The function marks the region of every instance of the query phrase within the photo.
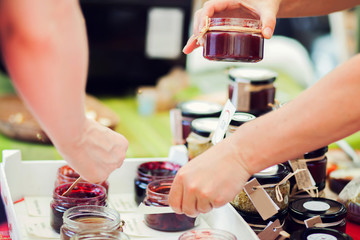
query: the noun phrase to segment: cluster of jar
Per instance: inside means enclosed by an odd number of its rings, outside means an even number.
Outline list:
[[[122,230],[124,223],[120,218],[119,212],[107,206],[107,195],[109,187],[108,180],[98,184],[94,184],[84,181],[78,182],[74,188],[69,193],[65,194],[74,181],[81,177],[70,166],[66,165],[58,168],[57,177],[53,194],[53,198],[50,204],[51,210],[50,225],[60,236],[60,240],[89,239],[113,239],[128,240],[129,238]]]

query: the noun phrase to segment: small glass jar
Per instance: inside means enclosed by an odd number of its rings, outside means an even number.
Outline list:
[[[168,232],[182,231],[190,229],[194,227],[195,225],[196,218],[189,217],[184,214],[168,213],[163,213],[159,214],[144,214],[145,224],[149,227],[156,230]],[[148,184],[146,192],[146,197],[144,200],[144,204],[148,206],[161,207],[169,207],[168,198],[173,179],[163,179],[154,181]]]
[[[194,230],[191,230],[184,233],[177,239],[179,240],[237,240],[237,237],[233,234],[227,231],[218,229],[198,229]]]
[[[254,19],[230,18],[210,18],[208,25],[209,28],[205,34],[205,38],[203,52],[203,57],[209,60],[220,61],[249,62],[257,62],[263,60],[264,39],[261,33],[261,24],[260,20]]]
[[[58,169],[56,182],[55,183],[55,187],[65,183],[71,183],[77,180],[80,176],[75,170],[68,165],[64,165]],[[108,191],[109,187],[109,182],[106,180],[98,184],[101,185]],[[87,182],[82,180],[81,180],[80,182]]]
[[[189,157],[189,161],[190,160],[194,158],[204,152],[208,149],[213,146],[210,136],[216,130],[218,123],[219,119],[217,118],[200,118],[192,121],[191,126],[191,132],[187,139],[186,138]]]
[[[302,229],[295,232],[291,234],[290,239],[291,240],[353,240],[353,238],[343,232],[328,228],[305,228],[307,229]]]
[[[328,146],[326,146],[310,152],[304,154],[304,160],[305,158],[307,160],[306,164],[308,169],[312,176],[316,184],[315,186],[318,188],[318,191],[322,191],[325,187],[326,183],[326,178],[327,158],[325,154],[328,152]],[[321,159],[313,161],[311,161],[311,159],[315,159],[321,157]]]
[[[334,229],[345,233],[346,225],[346,220],[347,210],[345,206],[341,203],[334,200],[323,198],[313,198],[304,198],[295,200],[289,203],[289,214],[285,230],[290,234],[295,231],[306,228],[304,221],[305,220],[313,217],[319,215],[324,225],[319,225],[315,227],[321,227],[325,226],[328,228]]]
[[[50,225],[56,232],[60,233],[60,229],[63,223],[63,215],[66,210],[76,206],[85,205],[89,205],[106,206],[106,201],[107,197],[106,190],[103,186],[95,184],[87,183],[78,183],[67,196],[62,196],[71,185],[71,183],[66,183],[56,187],[53,193],[53,198],[50,204],[51,209],[50,214]]]
[[[73,207],[64,212],[63,219],[63,224],[60,230],[60,240],[69,240],[73,236],[82,232],[91,231],[93,234],[105,232],[112,233],[115,235],[120,231],[121,231],[124,224],[120,219],[120,215],[116,210],[102,206],[87,205],[83,206],[79,206]]]
[[[86,231],[75,235],[70,238],[70,240],[102,240],[106,239],[111,240],[130,240],[130,237],[126,234],[122,232],[116,231],[106,232],[108,231],[102,232],[90,232]]]
[[[134,182],[135,190],[135,200],[138,205],[144,200],[146,194],[146,190],[147,186],[151,181],[163,179],[175,176],[177,172],[181,167],[181,165],[172,162],[164,161],[154,161],[150,162],[147,162],[140,164],[137,170],[137,175]]]
[[[183,102],[180,106],[181,111],[182,115],[182,131],[184,143],[191,131],[191,123],[194,119],[201,118],[215,117],[219,117],[221,113],[223,107],[219,104],[211,102],[194,100],[190,100],[192,101]]]
[[[276,89],[274,83],[277,77],[277,73],[273,71],[267,69],[259,68],[233,68],[228,71],[228,76],[230,80],[228,87],[228,94],[229,98],[236,108],[236,111],[245,112],[250,113],[256,116],[259,116],[272,111],[272,106],[275,101],[275,97]]]
[[[255,119],[256,118],[254,115],[247,113],[240,112],[236,112],[233,116],[231,120],[225,136],[228,137],[235,132],[238,127],[245,123]]]

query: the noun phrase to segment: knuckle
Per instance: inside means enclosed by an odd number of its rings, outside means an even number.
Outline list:
[[[222,206],[226,204],[226,203],[225,199],[221,196],[217,196],[213,201],[213,203],[212,203],[214,208],[217,208]]]

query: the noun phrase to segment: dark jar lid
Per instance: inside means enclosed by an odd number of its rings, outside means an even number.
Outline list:
[[[261,185],[268,184],[274,184],[278,183],[286,177],[290,172],[288,168],[284,165],[282,164],[278,164],[265,169],[253,175],[252,176],[250,179],[256,178]]]
[[[208,117],[219,117],[221,113],[223,107],[219,104],[211,102],[194,100],[193,100],[181,103],[179,107],[182,113],[182,116],[187,117],[193,118]]]
[[[337,230],[328,228],[306,228],[293,232],[291,235],[290,239],[293,240],[315,240],[319,239],[324,240],[353,240],[353,238],[346,234]]]
[[[192,132],[204,137],[209,137],[211,133],[215,131],[217,127],[219,119],[217,118],[200,118],[193,120],[191,123],[191,132]]]
[[[289,215],[294,218],[298,220],[303,221],[309,218],[319,215],[323,223],[329,223],[333,222],[340,221],[345,218],[347,214],[347,210],[345,206],[341,203],[334,200],[329,199],[325,198],[308,198],[304,198],[295,200],[289,203]]]
[[[315,158],[325,155],[328,151],[328,146],[326,146],[321,148],[320,148],[316,150],[308,152],[304,154],[304,158],[307,159]]]
[[[278,75],[277,73],[268,69],[258,68],[233,68],[228,71],[228,75],[231,80],[233,81],[246,82],[250,82],[251,84],[258,85],[273,83],[276,79]]]
[[[248,113],[240,112],[236,112],[232,118],[230,124],[230,125],[235,126],[240,126],[245,123],[255,119],[256,117],[253,115]]]

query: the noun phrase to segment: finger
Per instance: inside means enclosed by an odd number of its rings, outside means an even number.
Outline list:
[[[169,194],[169,204],[175,212],[176,213],[181,214],[183,213],[182,208],[183,187],[181,176],[176,175],[172,184]]]
[[[262,26],[262,32],[263,36],[267,39],[270,39],[272,36],[275,28],[276,22],[276,14],[274,14],[274,12],[269,10],[265,10],[261,15],[260,22],[261,20]]]
[[[197,204],[197,200],[194,188],[190,186],[189,188],[189,185],[187,189],[184,189],[183,202],[182,207],[183,213],[190,217],[195,217],[201,212],[198,212],[196,208]]]
[[[199,47],[199,44],[197,42],[197,37],[196,39],[195,35],[192,35],[189,39],[187,43],[183,49],[183,51],[185,54],[189,54],[190,53],[195,49]]]
[[[209,200],[209,194],[205,193],[202,193],[200,197],[197,200],[196,210],[201,213],[206,213],[212,210],[213,208],[213,207]]]

